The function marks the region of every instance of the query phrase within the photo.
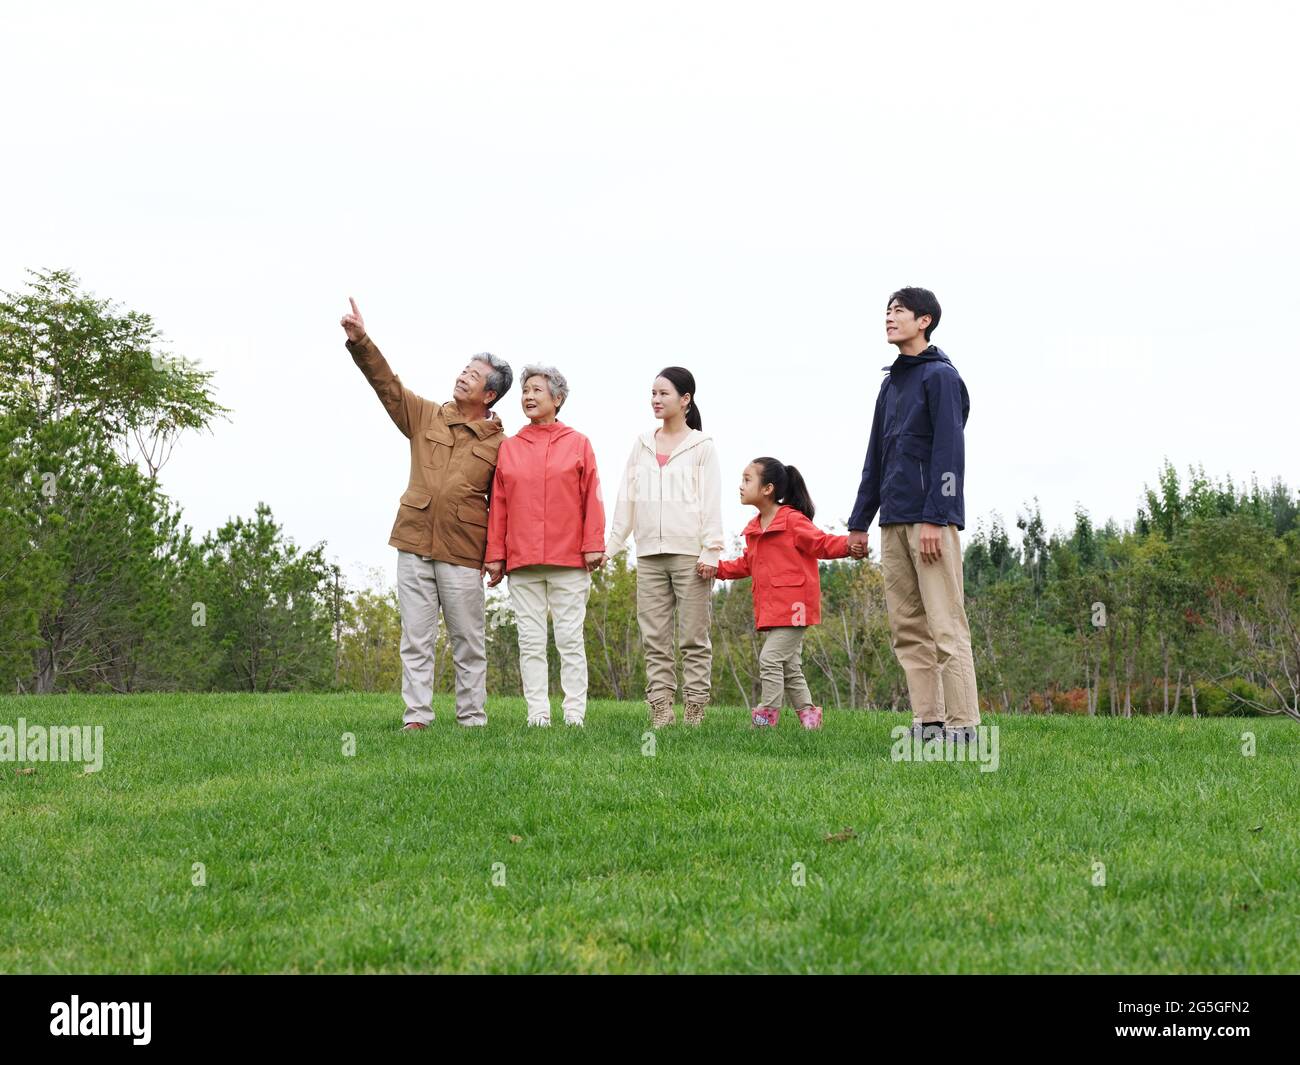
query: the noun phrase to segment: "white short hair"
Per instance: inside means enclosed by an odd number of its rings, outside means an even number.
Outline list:
[[[569,388],[566,377],[553,366],[535,364],[530,364],[525,366],[521,374],[521,382],[526,383],[532,376],[542,376],[546,378],[550,394],[558,410],[567,398]]]

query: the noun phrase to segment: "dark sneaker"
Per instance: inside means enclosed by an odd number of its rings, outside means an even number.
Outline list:
[[[403,725],[400,731],[405,732],[410,732],[424,730],[428,727],[426,724],[419,722],[410,722]]]
[[[912,725],[908,733],[909,738],[919,738],[926,740],[943,737],[944,727],[943,722],[926,722]]]

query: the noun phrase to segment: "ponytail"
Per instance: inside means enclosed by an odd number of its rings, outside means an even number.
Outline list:
[[[686,425],[693,430],[702,431],[702,421],[696,400],[696,385],[694,377],[687,369],[677,366],[671,366],[663,369],[658,376],[666,379],[673,385],[679,395],[690,395],[689,406],[685,416]]]
[[[760,486],[770,484],[774,486],[774,498],[778,504],[790,506],[804,514],[810,521],[814,518],[815,508],[802,475],[793,465],[788,466],[771,457],[760,457],[752,461],[761,469]]]

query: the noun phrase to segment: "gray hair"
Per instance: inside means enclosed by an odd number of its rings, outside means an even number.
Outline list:
[[[509,363],[503,359],[489,352],[482,352],[473,356],[471,361],[480,361],[491,367],[483,387],[496,393],[494,400],[486,406],[490,408],[509,391],[513,380],[513,372]]]
[[[547,365],[531,364],[525,366],[522,372],[521,381],[525,382],[533,376],[542,376],[546,378],[551,397],[556,404],[557,410],[561,407],[567,398],[569,391],[567,380],[555,367]]]

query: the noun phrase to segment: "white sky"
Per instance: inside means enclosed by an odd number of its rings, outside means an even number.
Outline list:
[[[1300,485],[1294,429],[1297,394],[1297,16],[1283,3],[966,4],[696,3],[180,4],[4,4],[0,97],[5,103],[0,289],[23,288],[26,267],[71,267],[90,291],[155,316],[175,351],[210,367],[233,421],[181,442],[162,480],[199,534],[265,500],[300,544],[323,540],[349,571],[396,564],[386,540],[408,472],[407,446],[353,365],[337,323],[354,295],[374,337],[408,386],[441,401],[471,352],[558,364],[574,389],[563,419],[592,438],[611,498],[633,435],[652,425],[648,386],[663,364],[684,364],[697,375],[701,411],[721,450],[727,539],[749,518],[731,491],[748,459],[766,452],[802,468],[827,528],[849,516],[880,374],[895,352],[883,340],[883,307],[893,288],[916,283],[936,290],[945,312],[937,334],[972,392],[967,439],[967,531],[1038,496],[1049,527],[1070,525],[1075,504],[1127,521],[1162,461]],[[523,424],[516,387],[497,408],[511,433]]]

